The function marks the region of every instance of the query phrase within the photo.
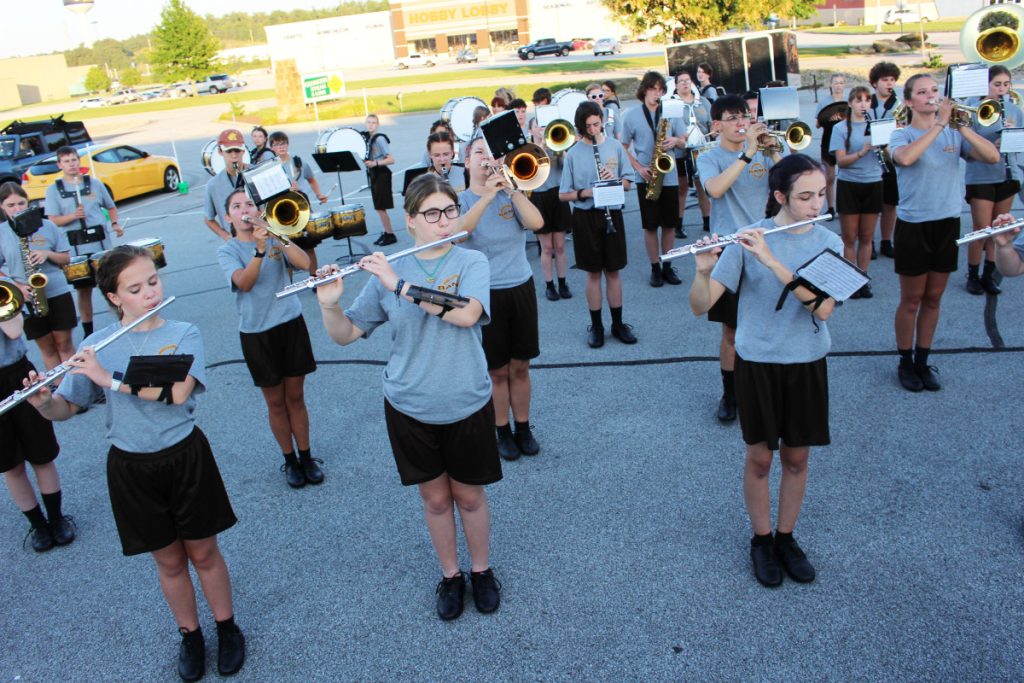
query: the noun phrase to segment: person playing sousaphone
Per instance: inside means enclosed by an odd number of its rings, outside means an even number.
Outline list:
[[[241,173],[248,166],[243,158],[246,151],[243,134],[236,129],[226,129],[218,136],[218,152],[224,159],[225,167],[205,185],[205,222],[208,228],[224,241],[231,238],[229,231],[230,223],[224,212],[225,202],[230,195],[244,184]]]

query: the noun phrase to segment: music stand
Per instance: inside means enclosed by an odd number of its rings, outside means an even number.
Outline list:
[[[335,152],[313,153],[313,158],[320,170],[325,173],[335,172],[337,176],[339,191],[342,205],[346,204],[341,177],[341,172],[352,172],[362,170],[358,160],[352,152],[344,150]],[[353,252],[352,247],[351,237],[346,237],[348,254],[337,258],[335,262],[351,264],[369,254],[366,252]]]

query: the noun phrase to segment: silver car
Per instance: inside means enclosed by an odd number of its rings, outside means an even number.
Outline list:
[[[596,56],[604,54],[614,55],[621,52],[621,49],[618,40],[614,38],[602,38],[593,43],[593,54]]]

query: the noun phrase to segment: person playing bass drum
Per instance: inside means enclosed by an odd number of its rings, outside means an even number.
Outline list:
[[[392,173],[389,167],[395,161],[390,150],[390,141],[387,135],[379,131],[379,117],[375,114],[371,114],[366,117],[367,156],[365,163],[372,202],[382,224],[383,232],[374,244],[378,246],[387,246],[397,242],[388,213],[395,206],[392,191]]]

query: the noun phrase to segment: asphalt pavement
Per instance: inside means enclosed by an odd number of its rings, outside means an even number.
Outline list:
[[[741,491],[743,448],[738,425],[722,426],[712,417],[720,391],[717,326],[693,317],[685,300],[694,265],[677,260],[685,286],[650,288],[634,194],[625,212],[631,263],[624,272],[625,321],[634,325],[639,344],[587,348],[583,273],[570,269],[571,301],[539,301],[542,356],[534,363],[532,420],[542,453],[504,466],[504,480],[488,488],[492,517],[492,564],[504,587],[500,611],[482,616],[470,605],[458,621],[443,624],[434,613],[434,587],[440,577],[416,492],[399,485],[384,426],[380,373],[390,344],[386,333],[342,349],[327,340],[312,295],[302,298],[320,369],[306,380],[315,455],[325,460],[326,481],[321,487],[287,488],[261,400],[241,359],[233,300],[214,258],[219,241],[202,223],[200,149],[219,126],[185,119],[138,127],[120,139],[165,137],[145,149],[168,154],[171,132],[192,190],[188,195],[154,195],[122,204],[129,239],[159,236],[166,246],[165,291],[178,297],[166,316],[196,322],[204,336],[209,384],[197,420],[210,439],[240,522],[220,538],[234,581],[236,618],[248,637],[249,658],[237,681],[677,681],[692,680],[1019,681],[1024,673],[1024,549],[1019,405],[1024,401],[1024,278],[1004,281],[1002,297],[987,301],[964,291],[965,254],[945,296],[933,357],[944,386],[939,393],[908,394],[898,386],[892,320],[899,289],[889,258],[871,263],[875,299],[851,301],[833,315],[830,367],[832,446],[813,449],[808,493],[796,534],[819,573],[815,583],[768,590],[754,582],[748,559],[749,527]],[[38,555],[20,545],[28,524],[5,495],[0,508],[0,681],[174,681],[178,637],[149,556],[122,558],[106,492],[104,408],[57,425],[66,512],[76,517],[79,535],[73,545]],[[418,161],[432,113],[385,119],[399,170]],[[201,622],[209,637],[208,678],[216,678],[214,620],[200,598]],[[317,131],[291,126],[292,150],[308,159]],[[355,172],[343,180],[349,201],[370,202]],[[986,304],[1005,346],[996,350],[986,328]],[[321,262],[345,254],[344,241],[320,247]],[[350,277],[342,303],[351,302],[368,277]],[[699,212],[687,211],[688,242],[699,234]],[[401,237],[394,250],[410,246],[397,209],[390,213]],[[354,242],[365,251],[380,228],[369,210],[370,235]],[[809,121],[814,105],[803,93],[804,119]],[[537,251],[527,251],[540,283]],[[463,570],[469,557],[460,541]]]

